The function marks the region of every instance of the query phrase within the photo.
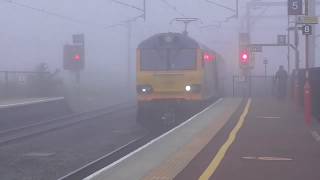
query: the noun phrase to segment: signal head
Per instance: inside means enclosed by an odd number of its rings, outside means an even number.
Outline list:
[[[240,58],[240,63],[244,65],[247,64],[249,64],[249,54],[246,52],[242,52]]]

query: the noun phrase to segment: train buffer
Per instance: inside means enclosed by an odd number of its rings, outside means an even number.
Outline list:
[[[320,127],[315,120],[311,126],[305,124],[302,111],[295,108],[290,101],[280,101],[273,98],[226,98],[218,101],[179,126],[106,167],[87,177],[86,180],[123,179],[140,179],[147,180],[166,179],[185,180],[192,179],[228,180],[232,179],[261,180],[265,179],[294,180],[306,179],[311,180],[320,180],[320,172],[318,168],[320,164]]]

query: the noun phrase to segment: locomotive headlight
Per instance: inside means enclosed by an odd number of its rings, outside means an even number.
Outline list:
[[[153,89],[152,86],[148,85],[138,85],[137,88],[137,92],[141,94],[145,94],[152,93]]]
[[[186,85],[188,86],[185,86],[185,90],[188,92],[192,91],[191,90],[191,86],[190,85]]]
[[[201,86],[197,84],[193,85],[186,85],[185,88],[186,92],[188,92],[199,93],[201,90]]]

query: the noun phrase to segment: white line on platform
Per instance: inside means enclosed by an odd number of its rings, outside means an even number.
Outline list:
[[[175,131],[175,130],[184,126],[192,121],[193,119],[209,109],[214,106],[221,102],[222,102],[223,98],[221,98],[218,100],[213,104],[203,110],[190,118],[186,121],[182,123],[176,127],[165,133],[157,138],[154,139],[132,152],[118,160],[102,169],[83,179],[85,180],[89,180],[97,176],[103,172],[108,170],[135,154],[146,148],[154,143],[158,141],[169,134],[170,134]]]
[[[17,103],[9,104],[0,105],[0,108],[6,108],[16,106],[30,105],[31,104],[41,103],[53,101],[60,100],[64,99],[64,97],[59,97],[55,98],[48,98],[36,100],[30,101],[21,102]]]
[[[122,149],[127,146],[135,142],[140,140],[143,137],[139,137],[120,147],[105,155],[94,161],[89,163],[82,167],[73,171],[66,175],[58,179],[59,180],[61,180],[70,175],[87,167],[107,157]]]
[[[313,138],[318,142],[320,141],[320,136],[318,132],[313,130],[311,131],[310,131]]]
[[[248,156],[250,157],[242,157],[242,159],[249,160],[254,160],[269,161],[290,161],[294,160],[292,158],[276,157],[254,157]]]
[[[257,118],[262,119],[260,118],[265,119],[279,119],[282,117],[272,116],[257,116]]]

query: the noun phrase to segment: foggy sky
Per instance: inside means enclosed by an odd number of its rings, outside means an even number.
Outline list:
[[[73,18],[82,22],[81,24],[41,13],[0,0],[0,49],[1,65],[0,70],[31,70],[38,62],[47,62],[51,69],[62,68],[62,46],[67,43],[71,43],[71,35],[75,33],[84,33],[86,37],[86,71],[100,73],[118,73],[125,74],[127,62],[127,28],[123,26],[112,28],[104,28],[105,26],[112,25],[136,16],[141,13],[137,10],[125,7],[109,0],[15,0],[17,2]],[[245,12],[245,0],[240,0],[240,20],[232,19],[220,27],[200,28],[203,26],[214,25],[232,15],[232,12],[208,3],[203,0],[167,0],[170,6],[161,0],[147,0],[147,19],[145,23],[141,18],[132,24],[131,61],[134,65],[136,47],[139,42],[151,35],[161,32],[179,32],[183,31],[183,25],[178,23],[168,23],[175,17],[196,17],[201,19],[202,23],[197,22],[190,25],[189,32],[191,36],[221,53],[229,64],[232,71],[237,71],[238,67],[237,60],[238,32],[245,32],[242,19]],[[276,19],[260,18],[255,19],[252,28],[252,41],[269,43],[276,42],[276,34],[286,34],[287,21],[285,17]],[[266,48],[265,52],[257,55],[256,64],[256,73],[261,73],[263,67],[261,61],[264,57],[270,59],[270,66],[273,70],[280,64],[286,65],[286,49]],[[276,14],[281,15],[286,15],[286,7],[267,9],[264,13],[268,15]],[[128,3],[142,8],[142,0],[121,0]],[[217,2],[234,8],[234,1],[217,0]],[[255,9],[252,13],[258,15],[265,9]]]

